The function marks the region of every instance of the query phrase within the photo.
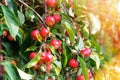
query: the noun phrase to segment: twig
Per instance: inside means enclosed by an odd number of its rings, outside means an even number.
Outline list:
[[[37,12],[31,7],[21,0],[18,0],[20,3],[29,8],[38,16],[40,20],[44,25],[45,28],[46,25],[43,19],[39,14],[38,12]]]

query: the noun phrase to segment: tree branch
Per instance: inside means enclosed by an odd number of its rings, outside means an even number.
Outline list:
[[[31,7],[21,0],[18,0],[20,3],[29,8],[38,16],[40,20],[44,25],[45,28],[46,25],[43,19],[39,14],[38,12],[37,12]]]

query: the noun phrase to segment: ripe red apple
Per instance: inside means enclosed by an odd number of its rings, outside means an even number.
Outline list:
[[[8,35],[8,31],[6,30],[4,30],[2,34],[3,37],[6,37]]]
[[[37,55],[36,52],[31,52],[29,56],[30,59],[32,59]]]
[[[57,5],[57,0],[46,0],[46,5],[52,8],[56,7]]]
[[[51,27],[55,24],[55,20],[53,16],[47,16],[45,20],[46,24],[50,27]]]
[[[41,52],[41,60],[44,61],[45,61],[46,55],[48,53],[44,52]]]
[[[68,36],[69,36],[68,31],[65,31],[65,35]]]
[[[78,75],[80,76],[76,76],[76,80],[84,80],[84,79],[83,75]]]
[[[50,64],[46,64],[46,71],[49,73],[52,67],[52,65]]]
[[[84,48],[79,52],[85,57],[89,57],[91,53],[91,52],[90,48]]]
[[[38,37],[37,37],[39,34],[39,30],[33,30],[31,33],[31,38],[34,40],[38,40]]]
[[[92,79],[92,74],[89,68],[88,71],[89,79]]]
[[[52,40],[50,43],[50,45],[54,47],[56,49],[57,49],[61,46],[62,42],[59,40]]]
[[[78,66],[78,61],[75,59],[71,59],[70,61],[69,59],[68,65],[73,68],[77,68]]]
[[[49,32],[47,28],[42,28],[39,33],[40,33],[41,37],[44,38],[48,36],[49,34]]]
[[[58,14],[54,14],[53,16],[55,20],[56,23],[60,21],[61,20],[61,16]]]
[[[9,41],[14,41],[14,38],[9,34],[7,37]]]
[[[46,53],[45,62],[48,63],[52,62],[53,56],[51,53]]]

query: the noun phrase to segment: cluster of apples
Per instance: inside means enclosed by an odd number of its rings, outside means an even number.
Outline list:
[[[49,44],[45,44],[45,49],[46,51],[41,52],[41,56],[39,61],[37,65],[38,68],[41,64],[46,64],[46,70],[49,71],[50,71],[51,67],[51,63],[53,59],[53,56],[51,51],[48,46],[50,46],[54,47],[55,50],[60,48],[62,44],[62,42],[58,39],[52,39]],[[56,13],[51,14],[53,15],[48,14],[48,16],[46,16],[45,21],[46,25],[50,28],[51,28],[56,24],[54,23],[59,23],[61,21],[61,17],[60,14]],[[41,37],[44,42],[44,39],[48,37],[50,33],[50,31],[46,28],[44,27],[39,30],[36,30],[38,29],[32,31],[31,34],[32,39],[34,40],[38,40],[38,36],[42,36]],[[73,59],[75,58],[71,59],[68,61],[68,66],[70,66],[72,68],[78,68],[80,66],[78,61],[76,60],[78,59]],[[88,57],[91,55],[91,51],[90,48],[85,47],[85,49],[84,47],[81,51],[80,49],[80,54],[84,56],[84,57]],[[46,3],[47,7],[54,8],[57,6],[57,0],[46,0]],[[32,59],[36,56],[37,53],[35,52],[31,52],[29,56],[31,60]],[[82,74],[76,76],[76,80],[84,80],[84,78]],[[88,70],[89,78],[92,79],[92,74],[88,68]],[[65,33],[68,37],[68,33],[66,32]]]

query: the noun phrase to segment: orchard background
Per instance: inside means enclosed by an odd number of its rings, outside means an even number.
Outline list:
[[[110,34],[113,29],[113,24],[116,26],[120,24],[119,23],[111,21],[111,24],[108,19],[113,19],[119,17],[111,13],[108,15],[103,14],[108,10],[101,7],[101,4],[106,4],[107,8],[107,1],[97,1],[89,0],[91,1],[83,0],[1,0],[0,7],[0,58],[1,62],[0,63],[0,75],[3,80],[22,80],[22,79],[26,80],[30,79],[35,80],[94,80],[94,75],[105,62],[108,61],[113,54],[119,51],[119,45],[117,45],[119,40],[119,31],[113,33],[118,35],[115,37]],[[115,48],[111,45],[107,45],[114,41],[113,43]],[[120,28],[116,27],[114,29],[118,30]],[[114,2],[110,1],[110,5]],[[111,28],[107,28],[107,26],[111,26]],[[105,53],[112,53],[109,55]],[[110,9],[114,10],[113,8]],[[106,39],[109,38],[110,40]]]

